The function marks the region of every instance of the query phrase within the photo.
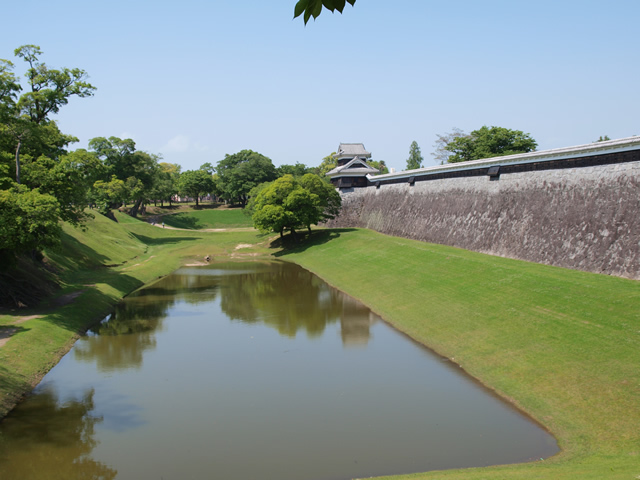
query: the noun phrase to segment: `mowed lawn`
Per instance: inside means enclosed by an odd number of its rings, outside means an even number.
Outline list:
[[[197,230],[210,229],[243,228],[248,228],[253,226],[251,217],[243,213],[242,209],[236,208],[228,208],[226,209],[211,209],[195,210],[191,211],[162,216],[161,219],[167,226],[177,228]]]

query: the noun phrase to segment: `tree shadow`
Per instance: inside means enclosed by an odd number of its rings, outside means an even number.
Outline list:
[[[187,214],[178,213],[170,216],[164,217],[163,220],[166,224],[172,227],[177,228],[196,230],[200,228],[205,228],[200,224],[199,219],[196,218]]]
[[[61,238],[61,242],[65,247],[64,251],[54,252],[57,264],[64,269],[69,270],[75,270],[83,268],[95,268],[96,263],[104,265],[109,259],[105,256],[98,253],[88,246],[80,242],[74,237],[63,231]],[[64,252],[72,251],[74,255],[69,255]]]
[[[150,246],[153,245],[162,245],[179,243],[185,241],[190,241],[196,240],[200,239],[197,237],[175,236],[158,238],[154,238],[143,235],[133,232],[130,233],[145,244]]]
[[[310,233],[306,232],[297,232],[295,237],[290,234],[278,238],[272,241],[269,248],[281,250],[273,254],[276,257],[282,257],[290,254],[303,252],[310,248],[325,244],[335,239],[340,237],[342,233],[348,232],[357,230],[352,228],[342,228],[338,229],[331,229],[315,230]]]

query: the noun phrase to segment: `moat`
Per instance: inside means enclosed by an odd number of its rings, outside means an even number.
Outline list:
[[[237,479],[342,479],[538,460],[558,453],[557,443],[549,433],[463,373],[457,365],[442,358],[396,331],[363,305],[298,266],[284,262],[220,263],[209,267],[185,268],[127,297],[111,315],[79,341],[26,400],[0,424],[0,478],[46,478],[157,479],[212,478]]]

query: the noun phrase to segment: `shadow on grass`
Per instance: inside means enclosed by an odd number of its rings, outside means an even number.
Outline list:
[[[55,257],[55,262],[60,266],[68,270],[76,270],[80,268],[90,268],[107,263],[108,257],[97,253],[96,251],[82,243],[64,231],[61,236],[61,244],[65,246],[58,250],[52,251],[50,256]]]
[[[356,230],[351,228],[316,230],[310,233],[306,232],[297,232],[295,238],[291,233],[281,238],[280,237],[271,242],[270,248],[281,249],[279,252],[274,253],[274,257],[282,257],[294,253],[300,253],[305,251],[309,248],[324,244],[340,237],[342,233]]]
[[[168,225],[175,228],[179,228],[195,230],[205,227],[200,225],[198,219],[194,217],[179,213],[172,215],[163,217],[163,221]]]
[[[147,245],[162,245],[179,243],[184,241],[188,241],[199,240],[199,237],[174,236],[170,236],[158,238],[149,237],[147,236],[132,232],[131,232],[136,238],[142,242]]]

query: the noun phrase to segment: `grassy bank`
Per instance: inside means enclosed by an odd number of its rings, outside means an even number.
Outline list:
[[[235,255],[273,255],[299,264],[365,303],[399,329],[461,365],[467,371],[530,414],[554,433],[564,451],[554,458],[529,464],[420,474],[388,478],[507,479],[636,479],[640,474],[640,282],[487,256],[457,249],[380,235],[371,231],[343,229],[314,232],[311,240],[286,249],[267,245],[268,239],[250,231],[209,233],[163,229],[121,216],[118,224],[100,218],[91,224],[89,233],[66,229],[65,249],[50,256],[65,284],[57,300],[80,293],[74,302],[56,309],[53,305],[19,315],[43,315],[20,322],[16,315],[0,315],[0,325],[20,329],[0,351],[2,405],[10,405],[16,392],[26,391],[72,342],[78,330],[107,314],[114,302],[136,288],[185,264],[200,261],[206,254],[223,260]],[[254,245],[237,251],[238,244]]]

